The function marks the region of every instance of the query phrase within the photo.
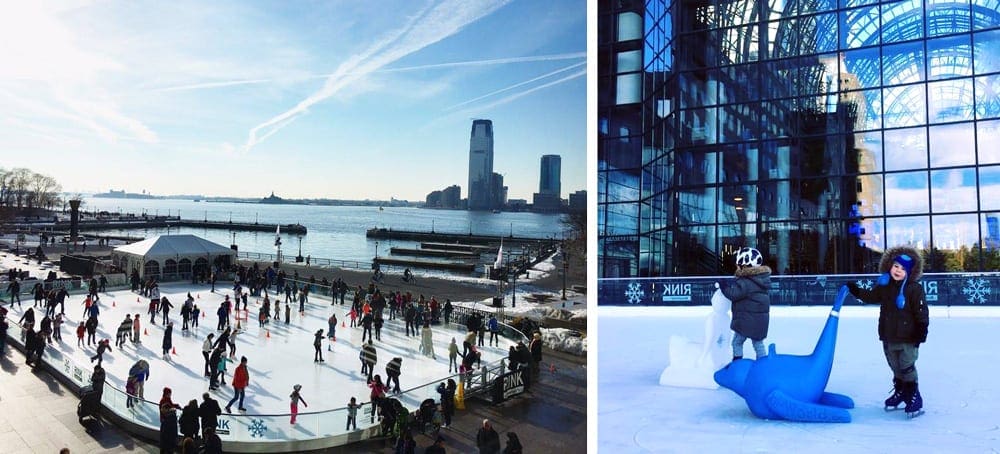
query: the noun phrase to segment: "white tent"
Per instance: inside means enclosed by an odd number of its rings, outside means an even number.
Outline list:
[[[133,269],[138,270],[140,277],[144,279],[151,276],[161,280],[190,279],[193,274],[207,273],[216,267],[223,267],[235,262],[235,251],[229,248],[190,234],[162,235],[116,248],[111,252],[112,262],[130,275]]]

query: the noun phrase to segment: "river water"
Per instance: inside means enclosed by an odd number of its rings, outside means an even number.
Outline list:
[[[321,258],[369,263],[376,254],[376,241],[367,239],[364,231],[375,226],[398,230],[425,231],[486,235],[549,238],[562,238],[565,234],[562,214],[473,212],[460,210],[441,210],[405,207],[348,206],[278,205],[248,203],[210,202],[176,199],[119,199],[86,197],[81,210],[176,216],[186,219],[278,224],[300,223],[308,228],[308,234],[301,236],[282,233],[282,254],[287,257],[297,255],[300,247],[303,255]],[[275,253],[274,232],[232,232],[220,229],[172,228],[115,230],[104,233],[144,237],[162,234],[190,233],[224,245],[237,244],[241,252]],[[418,248],[418,243],[404,241],[384,240],[378,242],[378,256],[388,255],[390,247]]]

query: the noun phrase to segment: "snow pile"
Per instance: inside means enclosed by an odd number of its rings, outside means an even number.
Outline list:
[[[543,345],[554,350],[565,352],[581,356],[586,355],[587,347],[586,338],[581,335],[578,331],[562,328],[541,329]]]

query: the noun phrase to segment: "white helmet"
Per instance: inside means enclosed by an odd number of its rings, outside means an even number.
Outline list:
[[[738,252],[736,256],[736,264],[738,267],[759,266],[763,265],[763,256],[757,249],[749,247],[743,247]]]

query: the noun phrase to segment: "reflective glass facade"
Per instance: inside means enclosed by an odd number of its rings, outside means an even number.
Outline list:
[[[758,0],[717,1],[705,0],[598,1],[598,253],[600,277],[724,275],[733,272],[733,252],[746,245],[759,248],[776,274],[868,273],[874,271],[885,247],[908,243],[926,252],[928,272],[998,271],[1000,261],[1000,0]]]

